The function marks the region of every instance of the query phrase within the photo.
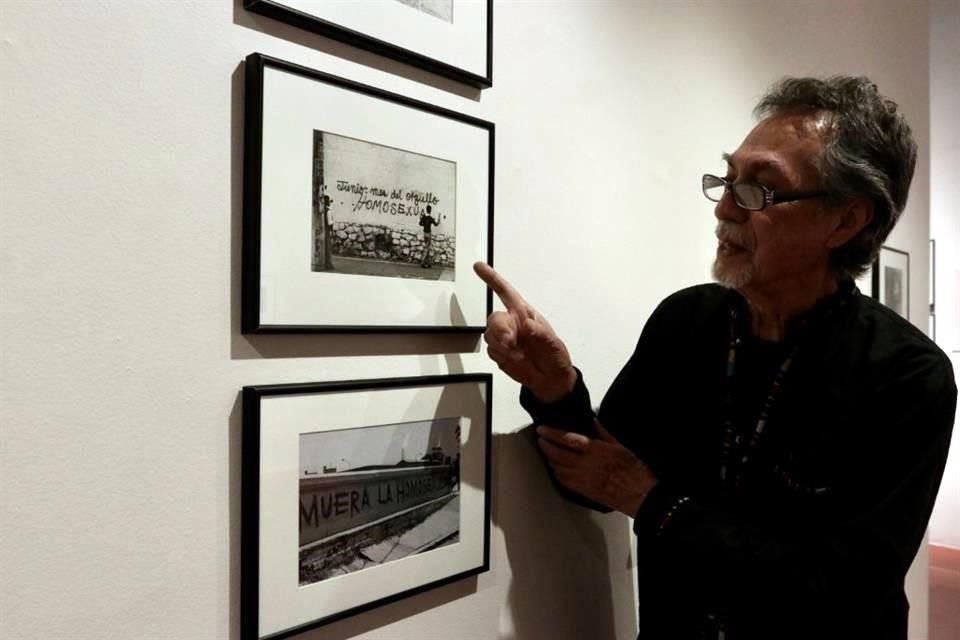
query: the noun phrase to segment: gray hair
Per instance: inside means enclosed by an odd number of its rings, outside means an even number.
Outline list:
[[[877,257],[881,246],[904,210],[916,163],[917,147],[910,128],[895,102],[879,93],[876,84],[864,77],[835,76],[826,79],[806,78],[783,78],[772,86],[755,107],[754,112],[758,119],[788,113],[826,114],[830,131],[822,153],[816,162],[822,188],[830,193],[826,202],[835,205],[857,198],[869,198],[873,204],[873,219],[860,233],[831,254],[831,267],[838,274],[855,277],[865,272]]]

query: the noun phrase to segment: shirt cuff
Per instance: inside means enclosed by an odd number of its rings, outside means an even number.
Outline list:
[[[530,389],[525,386],[521,388],[520,397],[520,404],[529,413],[535,424],[544,424],[582,433],[590,434],[594,432],[593,424],[594,414],[591,403],[589,392],[586,387],[580,370],[576,368],[577,378],[576,382],[570,393],[552,402],[541,402]]]
[[[650,491],[645,498],[634,519],[633,530],[639,540],[660,538],[677,519],[681,518],[685,509],[691,506],[689,497],[672,491],[664,482],[658,482]]]

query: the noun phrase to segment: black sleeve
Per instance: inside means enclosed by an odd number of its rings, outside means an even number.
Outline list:
[[[546,425],[580,433],[593,437],[597,434],[592,424],[595,414],[591,406],[589,392],[584,383],[582,373],[577,368],[577,380],[574,388],[569,394],[554,402],[543,403],[526,387],[521,388],[520,403],[530,415],[534,425]],[[567,499],[581,506],[605,513],[610,512],[610,508],[588,499],[581,495],[566,488],[558,482],[549,466],[544,464],[558,492]]]
[[[534,424],[544,424],[592,436],[595,432],[593,426],[594,411],[591,406],[590,394],[584,382],[581,371],[577,368],[577,378],[575,386],[569,394],[553,402],[547,403],[541,402],[528,387],[521,387],[520,398],[521,405],[530,415]]]
[[[763,610],[769,619],[814,625],[809,616],[823,616],[844,606],[848,611],[866,611],[880,603],[901,603],[903,577],[915,555],[930,516],[946,460],[957,401],[957,390],[948,360],[930,358],[886,387],[876,389],[875,408],[865,415],[878,442],[865,444],[849,462],[857,472],[850,474],[847,487],[834,487],[845,499],[831,520],[811,524],[802,535],[765,526],[761,519],[746,520],[742,515],[710,508],[677,492],[664,482],[655,487],[635,517],[634,526],[640,548],[664,563],[682,584],[689,585],[690,594],[742,625],[761,624],[750,619]],[[897,637],[895,630],[881,636]],[[882,637],[866,633],[858,637]]]
[[[534,425],[548,425],[595,437],[596,431],[593,423],[596,416],[591,404],[590,395],[578,368],[576,385],[568,395],[554,402],[548,403],[540,402],[528,388],[522,387],[519,402],[530,415]],[[666,309],[671,306],[669,298],[657,308],[648,320],[641,334],[636,349],[617,377],[604,399],[605,408],[611,398],[632,393],[626,390],[636,383],[636,376],[645,369],[639,364],[654,356],[652,352],[661,346],[655,339],[659,327],[670,314]],[[586,498],[567,489],[554,480],[558,491],[573,502],[604,513],[611,512],[609,508]],[[608,423],[602,421],[604,427],[614,436],[626,444],[625,438],[631,437],[627,431],[633,418],[627,421],[616,419]]]

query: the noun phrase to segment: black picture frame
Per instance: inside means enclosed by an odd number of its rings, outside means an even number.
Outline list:
[[[492,293],[472,274],[471,265],[478,260],[493,264],[495,125],[487,121],[255,52],[246,58],[241,327],[242,333],[480,333],[492,308]],[[416,268],[412,276],[345,278],[331,264],[328,272],[311,273],[311,214],[314,219],[313,233],[317,233],[318,183],[323,190],[340,188],[342,181],[309,175],[303,159],[317,153],[317,135],[368,146],[373,152],[401,154],[454,169],[447,176],[454,229],[446,238],[454,244],[436,282],[428,284]],[[410,207],[411,193],[435,198],[432,191],[401,190],[388,204]],[[286,257],[300,250],[309,253],[291,268]],[[407,264],[397,260],[390,268],[416,266],[414,250]],[[405,224],[418,228],[409,207]],[[430,211],[429,204],[413,201],[421,211]],[[376,136],[405,138],[408,145]],[[360,199],[367,196],[347,193],[337,197]],[[299,232],[289,234],[288,225],[302,225]],[[342,212],[358,204],[340,202]],[[438,151],[425,154],[416,145]],[[393,232],[385,226],[377,238]],[[322,225],[333,238],[333,226]],[[326,156],[313,155],[314,165]],[[402,250],[400,243],[387,249]]]
[[[910,257],[908,252],[884,245],[881,249],[877,261],[873,264],[872,275],[872,290],[874,298],[909,321],[910,293]]]
[[[441,52],[432,56],[423,50],[401,46],[385,37],[376,37],[346,23],[338,23],[323,16],[293,7],[286,3],[275,0],[244,0],[244,7],[251,11],[278,21],[408,64],[449,79],[481,89],[493,86],[493,0],[477,3],[485,6],[484,24],[478,26],[483,28],[482,43],[484,50],[480,67],[470,68],[454,63]],[[420,41],[429,41],[429,34],[424,34]]]
[[[489,570],[491,498],[492,376],[488,372],[383,379],[247,386],[243,387],[241,589],[241,640],[278,640]],[[402,449],[401,461],[393,465],[347,465],[339,471],[323,462],[353,435],[364,455],[377,457],[402,439],[407,448],[414,446],[409,434],[390,429],[416,429],[425,425],[431,430],[420,441],[430,453]],[[384,558],[374,566],[360,568],[342,552],[388,534],[393,534],[367,548],[397,547],[405,536],[432,536],[445,543],[415,550],[398,562]],[[304,522],[317,523],[321,517],[348,527],[304,546]],[[446,447],[432,446],[435,424],[457,420],[453,441],[448,434]],[[349,493],[352,501],[331,492],[317,514],[315,485],[323,482]],[[336,576],[304,576],[305,570],[314,571],[317,561],[337,564]],[[455,476],[456,490],[451,479],[447,498],[416,492],[424,487],[438,493],[451,473]],[[319,477],[302,467],[304,460],[319,461],[323,468]],[[449,542],[450,534],[436,528],[457,521],[456,542]],[[433,502],[444,503],[409,529],[410,520],[437,506]],[[376,507],[387,513],[374,513],[358,525],[346,518],[360,518]],[[397,475],[404,474],[407,493],[402,504]],[[401,415],[384,420],[398,405],[406,407]],[[370,494],[369,499],[356,498],[360,485]],[[455,442],[456,464],[452,464],[449,442]],[[399,517],[408,519],[395,530],[390,529]],[[398,488],[393,499],[388,487],[392,481]],[[313,496],[309,512],[302,505]],[[333,495],[342,512],[332,506]],[[380,439],[379,431],[392,434]],[[330,437],[321,443],[311,439]],[[299,493],[299,501],[287,494]]]

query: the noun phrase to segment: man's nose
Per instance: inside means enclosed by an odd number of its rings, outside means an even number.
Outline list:
[[[742,208],[736,203],[731,191],[728,188],[724,193],[719,202],[716,203],[714,211],[715,217],[719,220],[741,223],[746,222],[750,215],[749,211]]]

